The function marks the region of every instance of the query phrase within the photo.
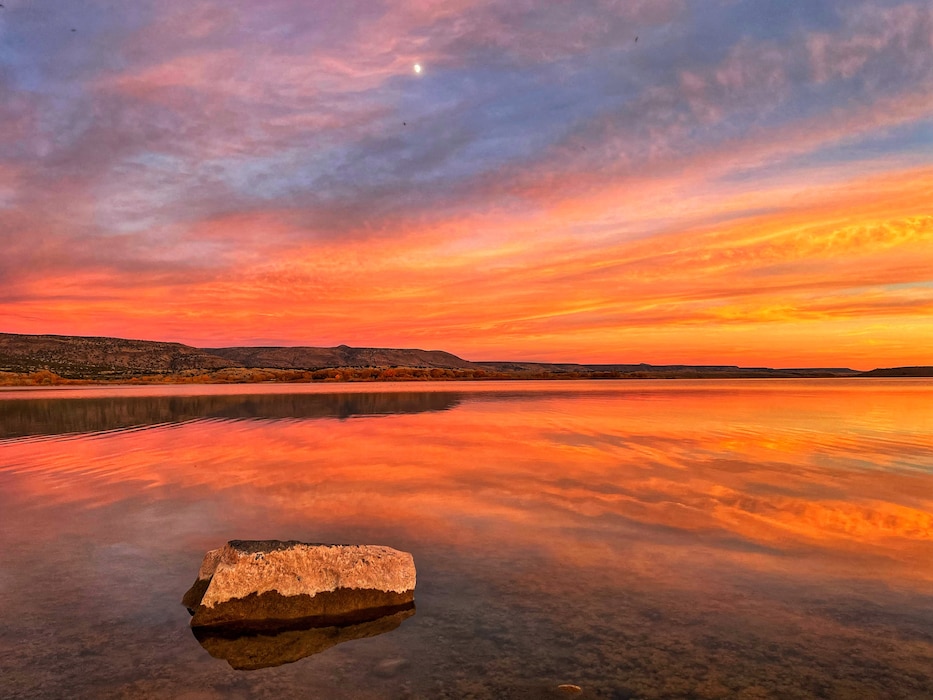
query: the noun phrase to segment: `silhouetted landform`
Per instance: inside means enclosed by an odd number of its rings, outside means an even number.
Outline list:
[[[380,635],[392,631],[400,626],[403,621],[415,614],[414,602],[399,610],[367,620],[340,626],[316,626],[316,620],[307,620],[273,629],[250,629],[229,630],[221,628],[198,627],[192,628],[194,636],[206,651],[215,658],[226,660],[232,668],[239,670],[252,670],[283,665],[324,651],[341,643]]]
[[[873,377],[933,377],[933,367],[929,366],[910,366],[906,367],[886,368],[875,369],[870,371],[865,372],[860,376]]]
[[[762,367],[743,367],[731,365],[652,365],[643,363],[635,364],[599,364],[543,363],[503,361],[473,363],[492,372],[534,376],[541,375],[567,375],[591,378],[786,378],[809,378],[858,376],[861,372],[847,368],[801,368],[777,369]]]
[[[82,398],[69,401],[65,409],[60,399],[40,399],[18,398],[14,401],[0,401],[0,439],[30,436],[99,432],[156,425],[179,423],[202,419],[314,419],[327,418],[344,419],[356,416],[407,414],[449,410],[459,405],[463,399],[462,393],[446,392],[369,392],[363,393],[182,396],[114,396],[103,398]]]
[[[236,631],[279,627],[295,621],[316,622],[318,626],[341,626],[371,619],[399,611],[413,603],[416,575],[412,554],[381,545],[335,545],[273,540],[231,540],[226,546],[206,552],[194,584],[184,595],[182,602],[192,613],[192,627],[215,627]]]
[[[469,361],[447,352],[434,350],[378,348],[259,347],[196,348],[176,343],[94,337],[0,334],[0,385],[50,385],[93,382],[194,383],[310,382],[511,379],[649,379],[818,378],[874,376],[919,377],[933,376],[933,367],[906,367],[862,372],[846,368],[775,368],[714,365],[599,364]]]

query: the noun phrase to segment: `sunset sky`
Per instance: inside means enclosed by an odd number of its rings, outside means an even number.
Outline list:
[[[573,2],[498,0],[223,0],[2,0],[0,11],[0,332],[102,335],[176,341],[197,345],[350,345],[445,349],[467,359],[871,367],[933,363],[933,7],[928,0],[577,0]]]

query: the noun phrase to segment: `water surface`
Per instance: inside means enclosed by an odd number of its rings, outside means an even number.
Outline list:
[[[3,697],[342,698],[546,698],[560,682],[580,685],[588,698],[933,698],[933,384],[928,380],[798,380],[446,383],[407,385],[86,388],[0,391],[0,674]],[[204,551],[236,538],[385,544],[412,552],[418,569],[417,611],[388,632],[338,644],[294,663],[251,671],[236,670],[201,647],[178,600],[192,582]]]

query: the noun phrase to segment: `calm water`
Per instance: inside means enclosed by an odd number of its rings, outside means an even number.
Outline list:
[[[579,684],[587,698],[933,698],[933,383],[928,380],[708,381],[122,388],[0,391],[0,696],[107,698],[548,698],[559,683]],[[194,579],[203,553],[235,537],[385,544],[412,552],[418,569],[417,612],[381,635],[344,642],[292,664],[241,672],[206,651],[191,632],[180,598]]]

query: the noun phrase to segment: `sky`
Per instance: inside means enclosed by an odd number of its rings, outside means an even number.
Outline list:
[[[177,341],[199,346],[294,345],[441,348],[467,359],[854,367],[933,364],[933,8],[928,0],[441,0],[223,0],[2,0],[0,11],[0,332],[98,335]]]

